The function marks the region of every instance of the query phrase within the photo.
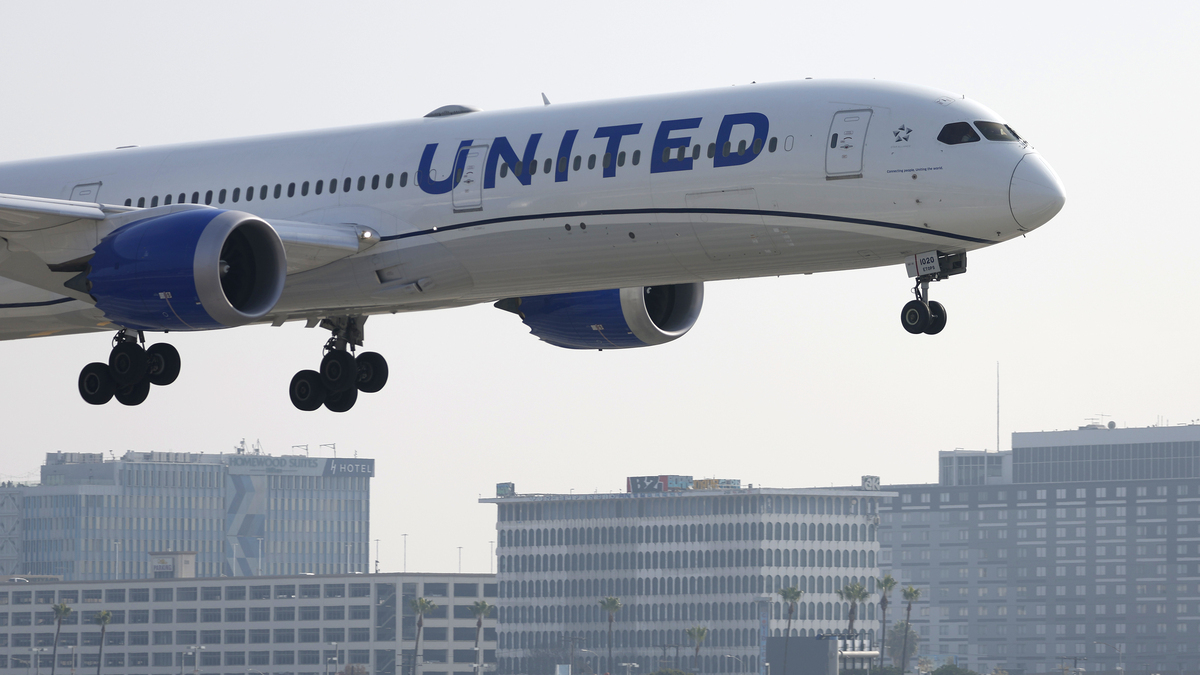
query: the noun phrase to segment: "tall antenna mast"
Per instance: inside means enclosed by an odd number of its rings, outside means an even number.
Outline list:
[[[997,360],[996,369],[996,442],[997,440],[996,447],[998,453],[1000,450],[1000,365]]]

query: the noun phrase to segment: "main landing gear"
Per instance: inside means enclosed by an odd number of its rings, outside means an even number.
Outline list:
[[[966,253],[947,254],[936,251],[926,253],[911,257],[906,263],[910,277],[915,277],[916,281],[912,291],[916,298],[905,304],[901,313],[901,322],[905,330],[912,334],[938,334],[945,328],[947,321],[947,311],[941,303],[929,300],[929,284],[966,271]]]
[[[107,363],[96,362],[89,364],[82,369],[78,382],[79,391],[85,402],[94,405],[103,405],[115,397],[120,404],[135,407],[145,401],[152,385],[165,386],[174,382],[179,375],[181,362],[178,351],[168,343],[157,343],[145,349],[142,331],[133,333],[122,328],[113,339],[113,346]]]
[[[312,411],[324,406],[332,412],[347,412],[355,404],[359,393],[375,393],[383,388],[388,378],[388,366],[383,356],[372,351],[353,356],[354,347],[363,345],[363,327],[366,317],[327,317],[320,322],[320,326],[331,331],[332,335],[325,345],[319,371],[302,370],[292,378],[289,388],[290,398],[295,407],[304,411]]]

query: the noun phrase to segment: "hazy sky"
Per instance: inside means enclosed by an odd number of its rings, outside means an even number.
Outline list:
[[[388,356],[392,379],[381,394],[362,397],[350,414],[298,413],[286,398],[292,373],[317,365],[328,332],[291,325],[171,336],[184,358],[180,380],[135,408],[85,405],[75,390],[82,365],[107,358],[108,334],[1,343],[3,437],[0,480],[33,478],[45,451],[229,451],[243,437],[278,456],[301,444],[377,459],[372,516],[385,571],[401,569],[401,533],[408,533],[408,570],[455,571],[461,545],[464,571],[487,571],[495,507],[475,503],[500,481],[515,481],[520,492],[623,491],[625,475],[676,473],[782,487],[856,484],[861,474],[879,474],[885,483],[936,481],[936,450],[996,447],[996,363],[1002,368],[1001,449],[1011,432],[1073,428],[1103,414],[1125,427],[1200,419],[1196,398],[1200,227],[1194,206],[1198,136],[1188,125],[1197,111],[1198,7],[1187,3],[928,2],[743,2],[103,3],[6,3],[0,8],[1,160],[398,120],[453,102],[497,109],[566,102],[816,77],[857,77],[904,81],[960,92],[996,110],[1049,160],[1068,188],[1066,209],[1029,237],[971,254],[968,274],[934,285],[931,296],[948,306],[949,326],[937,337],[908,335],[899,325],[899,309],[911,296],[903,268],[708,284],[701,320],[684,339],[652,349],[579,353],[543,345],[512,315],[488,306],[370,319],[367,346]]]

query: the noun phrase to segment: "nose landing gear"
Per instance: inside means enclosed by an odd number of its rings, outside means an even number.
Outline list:
[[[916,298],[905,304],[901,313],[901,322],[904,329],[911,334],[938,334],[945,328],[947,321],[947,311],[941,303],[929,300],[929,282],[938,281],[966,271],[966,253],[948,254],[934,251],[911,257],[906,263],[910,277],[915,277],[916,281],[912,291]]]
[[[363,325],[367,317],[328,317],[320,322],[320,326],[331,331],[332,335],[324,347],[324,355],[318,370],[302,370],[292,378],[288,392],[294,406],[303,411],[314,411],[323,405],[332,412],[346,412],[355,405],[359,393],[376,393],[384,387],[388,378],[388,366],[383,356],[372,351],[353,356],[354,348],[363,346]]]
[[[152,385],[165,386],[174,382],[180,373],[181,361],[178,351],[170,344],[160,342],[144,349],[144,337],[141,331],[134,333],[122,328],[113,339],[113,346],[107,363],[96,362],[89,364],[82,369],[78,381],[79,391],[85,402],[94,405],[103,405],[115,397],[122,405],[135,406],[145,401]]]

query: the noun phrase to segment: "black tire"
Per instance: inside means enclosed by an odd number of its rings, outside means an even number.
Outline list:
[[[923,333],[930,323],[930,311],[928,306],[924,303],[916,299],[905,304],[901,316],[902,324],[905,330],[911,334],[919,334]]]
[[[178,377],[181,366],[181,361],[178,351],[171,345],[167,343],[157,343],[147,349],[148,369],[147,378],[152,385],[165,386],[173,383]]]
[[[289,395],[294,406],[298,409],[304,411],[313,411],[317,409],[325,402],[328,392],[319,373],[311,370],[304,370],[299,372],[292,378],[289,388]]]
[[[148,379],[143,379],[133,384],[117,390],[115,396],[118,402],[127,406],[137,406],[144,402],[148,396],[150,390],[151,384]]]
[[[145,350],[138,344],[131,342],[120,342],[110,351],[109,362],[110,374],[119,389],[136,383],[145,378],[147,373],[147,358]]]
[[[103,405],[111,400],[116,390],[116,385],[111,378],[109,366],[103,363],[95,362],[89,364],[83,368],[79,376],[78,383],[79,392],[85,402],[92,405]]]
[[[946,311],[943,305],[935,301],[932,301],[928,303],[931,318],[928,326],[925,328],[924,333],[930,335],[938,334],[945,328],[947,321],[947,316]]]
[[[346,412],[352,408],[357,400],[359,391],[356,387],[352,387],[344,391],[335,393],[330,393],[326,398],[324,402],[325,407],[329,410],[336,413],[341,413]]]
[[[375,393],[381,390],[387,383],[389,371],[386,359],[380,353],[370,352],[361,353],[355,360],[357,368],[357,389],[364,393]]]
[[[319,372],[326,388],[331,393],[338,393],[354,388],[357,381],[357,368],[354,357],[348,352],[341,350],[334,350],[327,353],[322,360]]]

